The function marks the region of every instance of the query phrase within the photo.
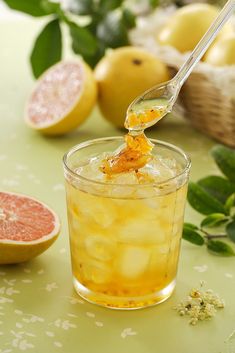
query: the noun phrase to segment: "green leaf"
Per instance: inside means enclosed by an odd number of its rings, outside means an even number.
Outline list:
[[[196,245],[198,245],[200,246],[204,244],[204,238],[196,231],[195,230],[184,225],[182,237],[186,240]]]
[[[128,33],[127,29],[120,16],[120,14],[114,11],[115,12],[110,12],[104,19],[97,27],[97,36],[100,41],[106,46],[104,47],[116,48],[120,46],[124,46],[128,44],[129,42],[128,37]]]
[[[225,176],[232,182],[235,183],[235,150],[228,147],[226,147],[222,145],[217,145],[212,148],[211,153],[216,163]]]
[[[224,204],[227,198],[233,193],[235,193],[235,184],[231,183],[229,180],[224,178],[220,176],[208,176],[198,181],[198,184],[207,192],[212,196],[214,197],[219,201]]]
[[[235,243],[235,220],[231,221],[233,222],[228,223],[226,227],[226,231],[230,239]]]
[[[226,201],[225,204],[225,208],[229,214],[231,210],[235,205],[235,193],[231,195],[230,195]]]
[[[94,1],[92,0],[69,0],[68,2],[67,0],[67,5],[66,5],[69,11],[75,14],[80,15],[90,15],[93,13]]]
[[[158,6],[159,4],[159,0],[149,0],[149,6],[150,4],[151,8],[154,8]]]
[[[206,215],[208,215],[212,213],[225,213],[225,210],[223,205],[216,199],[212,196],[207,193],[201,186],[195,183],[191,182],[189,183],[188,196],[188,200],[191,206],[200,213]]]
[[[184,225],[185,228],[189,228],[194,230],[198,230],[199,228],[195,225],[191,223],[187,222],[185,222]]]
[[[101,13],[105,14],[121,6],[124,1],[125,0],[100,0],[99,3],[99,8]]]
[[[91,56],[95,54],[97,50],[97,42],[95,38],[86,27],[80,27],[74,23],[69,23],[71,38],[72,36],[72,47],[73,51],[77,54],[79,54],[85,57],[87,56]]]
[[[60,9],[60,3],[55,2],[47,0],[41,0],[41,5],[43,9],[44,9],[47,14],[58,13],[63,10]]]
[[[217,255],[225,256],[227,257],[231,256],[235,256],[235,253],[231,246],[230,246],[226,243],[221,241],[215,240],[209,240],[207,244],[207,247],[209,251]]]
[[[32,51],[30,59],[33,72],[35,78],[38,78],[44,71],[57,62],[61,60],[62,50],[62,43],[61,32],[59,23],[58,19],[54,19],[46,25],[42,31],[37,38]]]
[[[122,12],[122,18],[123,22],[126,26],[129,30],[130,29],[136,26],[136,18],[132,11],[127,8],[124,8]]]
[[[222,213],[213,213],[215,214],[211,214],[202,220],[201,225],[202,228],[212,228],[220,225],[229,219]]]
[[[32,16],[37,17],[48,15],[48,13],[44,7],[43,8],[42,1],[40,0],[4,0],[4,1],[11,9],[23,12]]]

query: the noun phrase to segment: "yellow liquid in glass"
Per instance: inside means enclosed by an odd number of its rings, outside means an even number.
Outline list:
[[[187,183],[177,190],[165,195],[139,199],[117,199],[93,195],[80,190],[67,182],[67,192],[68,214],[73,275],[75,288],[81,296],[90,301],[105,306],[110,307],[131,309],[155,304],[164,300],[170,295],[174,288],[179,253],[183,222],[184,208],[187,190]]]

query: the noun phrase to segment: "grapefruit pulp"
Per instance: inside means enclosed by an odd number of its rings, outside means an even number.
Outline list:
[[[60,224],[58,216],[47,206],[33,198],[23,195],[7,192],[0,192],[0,265],[5,264],[13,264],[27,261],[45,251],[56,239],[60,230]]]
[[[59,135],[64,134],[74,129],[82,123],[89,115],[96,102],[97,88],[95,80],[91,69],[83,60],[77,60],[73,61],[63,61],[49,68],[39,79],[27,103],[25,115],[25,122],[31,127],[45,134],[52,135]]]

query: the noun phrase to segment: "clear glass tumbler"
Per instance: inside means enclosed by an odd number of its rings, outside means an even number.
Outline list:
[[[153,154],[176,162],[178,167],[178,173],[174,177],[157,183],[145,184],[112,184],[102,181],[95,181],[91,178],[86,178],[76,173],[76,169],[82,165],[86,164],[101,153],[114,151],[122,145],[124,141],[122,137],[111,137],[88,141],[77,145],[65,154],[63,161],[66,186],[68,218],[73,279],[75,289],[79,295],[90,302],[107,307],[119,309],[133,309],[145,307],[162,302],[170,296],[175,287],[186,198],[190,163],[188,156],[180,149],[170,144],[161,141],[151,140],[154,145]]]

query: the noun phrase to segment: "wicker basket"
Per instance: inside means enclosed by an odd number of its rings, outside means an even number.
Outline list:
[[[182,89],[180,95],[181,101],[186,111],[185,113],[185,117],[190,120],[193,126],[204,133],[225,144],[232,147],[235,147],[235,98],[230,98],[222,94],[220,90],[213,85],[203,73],[196,73],[191,74]]]

